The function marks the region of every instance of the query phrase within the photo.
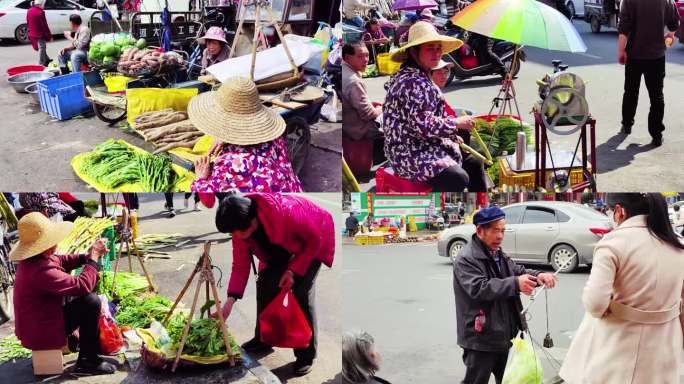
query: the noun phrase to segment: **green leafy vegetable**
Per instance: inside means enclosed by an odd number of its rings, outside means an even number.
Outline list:
[[[161,321],[170,310],[172,303],[170,299],[158,295],[147,298],[141,298],[138,296],[130,296],[123,299],[119,304],[118,310],[115,316],[115,319],[119,325],[127,325],[134,328],[148,328],[153,320]]]
[[[8,336],[0,340],[0,364],[13,360],[18,359],[31,357],[31,350],[24,348],[19,341],[16,336],[12,335],[13,336]]]
[[[218,320],[211,318],[197,319],[192,321],[186,342],[183,349],[183,354],[206,357],[225,354],[226,350],[221,329]],[[172,350],[177,350],[182,336],[187,317],[184,313],[176,313],[170,319],[167,328],[173,346]],[[239,354],[239,348],[233,336],[229,332],[229,338],[232,354]]]
[[[114,288],[115,292],[112,295],[113,272],[109,271],[101,272],[96,287],[96,291],[100,294],[104,294],[111,300],[114,298],[126,299],[130,296],[146,292],[149,288],[149,284],[146,277],[135,273],[123,272],[117,272],[116,279],[116,284]]]

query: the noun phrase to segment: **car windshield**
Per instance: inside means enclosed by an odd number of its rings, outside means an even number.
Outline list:
[[[577,215],[582,217],[586,219],[594,220],[605,221],[609,220],[607,216],[599,212],[592,208],[581,205],[574,205],[572,208]]]
[[[16,0],[0,0],[0,9],[5,8],[7,8],[11,6],[17,2]]]

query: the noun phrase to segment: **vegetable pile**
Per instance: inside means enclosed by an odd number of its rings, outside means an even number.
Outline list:
[[[97,146],[85,156],[81,167],[81,171],[105,186],[112,189],[124,184],[131,184],[140,183],[143,191],[166,192],[172,190],[175,184],[177,174],[173,171],[171,159],[166,156],[137,152],[120,140],[110,139]]]
[[[191,324],[186,342],[183,348],[183,354],[206,357],[225,354],[226,350],[220,325],[217,319],[209,318],[203,319],[194,319]],[[177,350],[182,338],[183,332],[187,317],[184,313],[176,313],[170,319],[167,328],[174,350]],[[229,338],[232,354],[239,354],[239,348],[233,336],[229,332]]]
[[[16,337],[17,336],[11,335],[13,336],[8,336],[0,340],[0,364],[13,360],[23,358],[28,358],[32,356],[31,350],[24,348]]]
[[[153,320],[161,321],[169,311],[172,305],[171,300],[162,296],[156,295],[149,297],[142,297],[135,295],[131,295],[121,300],[115,316],[115,320],[119,326],[126,325],[135,328],[148,328]]]
[[[184,235],[180,233],[174,233],[172,234],[146,234],[136,239],[135,242],[139,250],[143,251],[169,247],[178,243],[178,239]]]
[[[182,65],[184,61],[182,57],[177,53],[173,52],[161,52],[151,49],[137,46],[125,48],[121,56],[117,68],[118,71],[129,76],[136,76],[146,74],[158,73],[169,69],[176,68]]]
[[[186,112],[175,111],[171,109],[167,109],[160,111],[148,112],[140,115],[135,120],[135,128],[140,135],[147,141],[158,147],[154,152],[154,154],[167,151],[174,148],[193,148],[203,135],[188,119]]]
[[[116,284],[114,288],[114,292],[112,295],[112,286],[114,273],[111,271],[99,272],[99,278],[96,287],[96,293],[106,295],[110,300],[114,298],[126,298],[138,295],[148,291],[149,287],[149,284],[146,277],[135,273],[125,272],[117,272],[116,279]]]
[[[480,135],[484,143],[488,144],[491,154],[495,157],[502,156],[505,151],[509,156],[515,152],[517,136],[517,132],[525,132],[526,136],[527,144],[532,144],[532,137],[533,133],[532,129],[527,123],[523,122],[521,127],[521,122],[510,117],[498,117],[494,122],[488,122],[482,119],[475,118],[475,128]],[[475,145],[476,149],[482,150],[477,142]]]
[[[91,42],[88,57],[89,61],[91,61],[105,65],[111,65],[116,63],[122,55],[122,52],[129,48],[144,49],[146,44],[144,39],[135,40],[130,34],[123,33],[119,33],[115,35],[110,35],[100,34],[95,36]]]
[[[95,218],[79,217],[75,220],[73,229],[69,235],[59,243],[55,253],[60,255],[77,254],[86,254],[90,248],[106,229],[111,228],[114,223],[111,219],[105,218]]]
[[[0,194],[0,218],[4,219],[6,223],[9,230],[13,230],[17,228],[18,222],[16,216],[9,203],[5,197],[1,192]]]

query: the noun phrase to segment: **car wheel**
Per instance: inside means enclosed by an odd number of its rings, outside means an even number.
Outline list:
[[[453,263],[461,250],[467,243],[464,240],[460,239],[456,239],[450,243],[448,253],[450,258],[452,262]]]
[[[22,44],[26,44],[30,42],[28,35],[28,28],[27,24],[21,24],[16,28],[15,33],[15,38],[18,42]]]
[[[590,23],[591,25],[591,29],[592,33],[600,33],[601,29],[601,24],[600,20],[598,16],[593,16]]]
[[[568,10],[569,10],[571,14],[573,19],[576,18],[577,18],[576,11],[574,4],[572,1],[569,1],[567,4]]]
[[[551,250],[550,257],[550,261],[551,265],[555,271],[559,271],[563,273],[570,273],[577,269],[579,262],[579,258],[576,251],[573,247],[566,244],[561,244],[556,246]]]

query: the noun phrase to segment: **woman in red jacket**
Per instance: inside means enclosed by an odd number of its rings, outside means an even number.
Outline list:
[[[262,311],[280,292],[291,288],[306,317],[313,332],[308,348],[294,349],[296,360],[293,366],[295,375],[301,376],[310,372],[316,355],[317,335],[314,301],[316,277],[322,264],[332,268],[334,256],[334,226],[331,214],[303,197],[271,193],[267,194],[230,195],[222,200],[216,213],[216,225],[219,232],[232,234],[233,255],[232,270],[228,286],[227,299],[223,309],[224,319],[228,318],[235,302],[242,297],[253,265],[253,255],[260,261],[257,282],[257,318]],[[242,346],[249,352],[269,351],[272,347],[260,341],[258,320],[254,338]]]
[[[93,293],[98,277],[98,259],[108,252],[103,240],[98,240],[92,248],[89,255],[76,255],[58,256],[54,254],[57,244],[69,234],[73,228],[73,222],[52,222],[41,213],[33,212],[23,217],[18,223],[19,241],[10,253],[10,260],[19,263],[16,274],[14,292],[15,324],[15,333],[23,346],[32,350],[45,350],[62,349],[67,343],[67,336],[79,328],[80,348],[76,369],[80,372],[98,374],[115,372],[116,368],[99,357],[99,331],[100,301],[97,295]],[[82,272],[77,276],[69,275],[70,270],[83,266]]]
[[[46,43],[53,39],[47,23],[45,13],[43,9],[45,0],[34,0],[33,6],[28,10],[27,14],[28,36],[32,44],[34,50],[39,52],[39,65],[48,66],[51,60],[48,56],[46,50]]]

